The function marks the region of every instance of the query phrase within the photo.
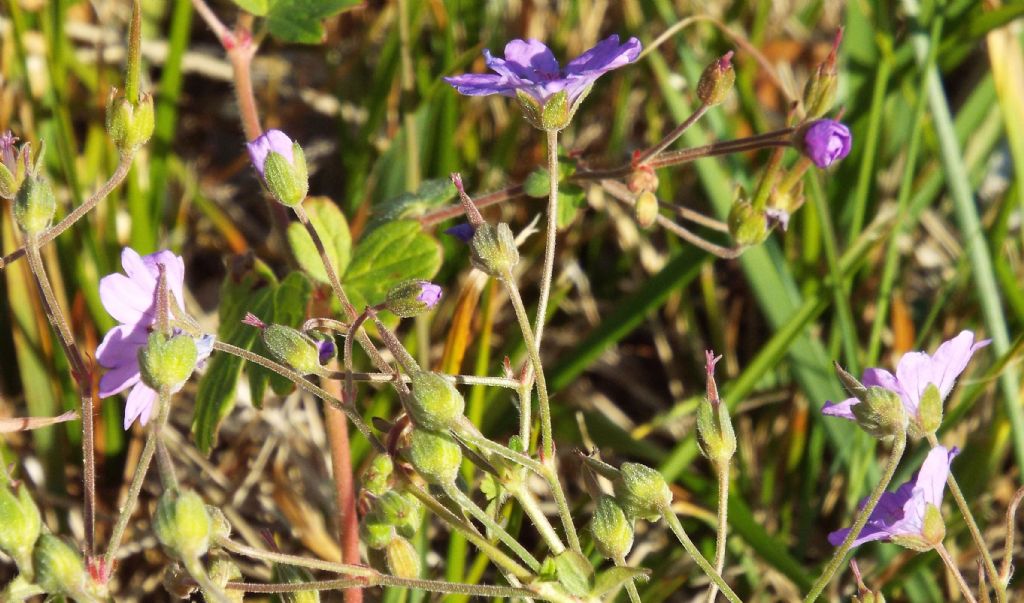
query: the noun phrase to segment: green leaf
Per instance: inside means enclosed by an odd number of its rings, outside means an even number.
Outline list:
[[[440,268],[442,258],[440,246],[435,239],[423,233],[420,224],[414,221],[403,220],[385,224],[362,238],[355,247],[352,259],[344,278],[344,285],[354,307],[359,310],[368,305],[379,303],[384,300],[387,290],[399,282],[408,279],[431,279]]]
[[[322,42],[325,34],[322,24],[323,20],[337,14],[345,9],[359,4],[361,0],[270,0],[270,5],[267,15],[267,26],[272,35],[282,41],[310,44],[318,44]]]
[[[569,184],[560,186],[559,194],[558,221],[558,228],[563,229],[572,223],[585,201],[585,191],[579,186],[572,184]]]
[[[259,335],[259,329],[240,323],[246,312],[251,312],[261,318],[268,317],[273,311],[273,294],[276,287],[276,280],[266,267],[257,263],[241,276],[229,274],[222,286],[221,293],[219,340],[248,350],[252,348]],[[193,439],[202,453],[209,454],[215,443],[220,423],[234,407],[237,384],[244,362],[236,356],[216,351],[211,357],[207,370],[200,380],[195,405],[192,428]]]
[[[531,172],[523,183],[524,188],[524,192],[527,196],[537,198],[546,198],[549,194],[549,183],[548,170],[545,168],[538,168]]]
[[[256,16],[265,16],[269,8],[270,0],[233,0],[240,8]]]
[[[418,218],[430,210],[446,204],[455,198],[457,190],[449,178],[425,180],[416,191],[406,193],[375,206],[373,217],[368,221],[366,232],[370,232],[386,223],[397,220]]]
[[[650,570],[642,568],[635,568],[619,566],[609,569],[599,574],[590,593],[592,597],[599,598],[620,588],[630,581],[638,578],[645,579],[648,577]]]
[[[336,204],[328,197],[310,197],[303,205],[311,223],[323,242],[328,256],[337,274],[342,275],[349,264],[351,249],[351,237],[346,219]],[[329,284],[329,280],[319,254],[310,235],[302,224],[296,222],[289,225],[287,235],[292,252],[302,269],[315,280],[324,284]]]

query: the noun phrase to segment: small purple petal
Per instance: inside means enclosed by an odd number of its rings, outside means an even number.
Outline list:
[[[804,152],[818,168],[826,168],[847,156],[851,148],[852,136],[847,126],[835,120],[823,119],[815,122],[807,129],[804,135]]]
[[[416,300],[425,304],[428,309],[436,306],[442,296],[442,291],[441,287],[433,283],[424,280],[421,284],[421,291]]]
[[[246,144],[252,163],[262,179],[264,175],[264,165],[268,154],[272,151],[283,155],[289,162],[293,162],[293,142],[283,131],[272,129],[265,132],[254,140]]]
[[[907,395],[916,408],[923,393],[929,384],[934,384],[938,389],[943,400],[948,396],[957,378],[964,370],[975,352],[988,344],[989,340],[975,342],[975,337],[972,332],[965,330],[952,339],[943,343],[932,356],[922,352],[911,352],[904,355],[900,360],[897,367],[896,376]]]
[[[157,401],[158,396],[157,392],[142,383],[137,383],[127,397],[125,410],[124,427],[126,431],[131,428],[132,423],[138,418],[141,425],[145,426],[150,418],[153,408]]]
[[[324,364],[335,355],[336,347],[333,340],[317,340],[318,356],[320,364]]]
[[[790,218],[790,214],[785,210],[777,208],[766,208],[764,214],[769,227],[778,226],[783,232],[787,231]]]
[[[444,233],[454,237],[467,244],[472,240],[475,230],[471,224],[467,223],[460,223],[445,230]]]
[[[855,420],[855,416],[852,411],[852,406],[860,402],[855,398],[849,398],[837,403],[828,400],[822,410],[823,415],[833,416],[850,420]]]

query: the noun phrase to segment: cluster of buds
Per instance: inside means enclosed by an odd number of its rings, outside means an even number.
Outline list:
[[[361,539],[367,546],[368,560],[372,566],[397,576],[408,578],[418,578],[420,573],[419,555],[409,539],[415,536],[423,520],[424,512],[421,502],[410,494],[394,489],[389,481],[394,466],[389,456],[380,455],[374,458],[363,478],[363,501],[368,510],[363,514],[360,525]]]
[[[41,533],[41,517],[37,506],[23,484],[11,483],[0,483],[0,551],[14,560],[21,574],[30,578],[33,574],[32,556],[34,547]]]

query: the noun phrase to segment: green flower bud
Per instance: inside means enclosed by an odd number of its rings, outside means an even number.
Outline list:
[[[228,582],[241,580],[242,576],[240,569],[230,558],[222,554],[213,558],[207,571],[210,581],[220,590],[216,591],[226,597],[233,603],[242,603],[244,599],[244,592],[237,590],[227,590],[226,586]],[[208,601],[213,601],[217,599],[216,595],[204,591],[204,598]]]
[[[416,425],[432,431],[443,431],[451,427],[463,414],[465,407],[464,399],[454,385],[438,373],[423,371],[412,374],[411,381],[412,394],[408,401],[408,410],[413,421]]]
[[[768,238],[769,231],[767,219],[763,211],[754,208],[749,202],[745,200],[741,193],[737,197],[732,206],[727,220],[730,234],[738,245],[745,246],[758,245]]]
[[[205,505],[210,518],[211,528],[211,540],[215,541],[230,538],[231,534],[231,525],[222,511],[217,507],[210,505]]]
[[[865,431],[876,438],[886,438],[907,430],[908,420],[904,405],[899,395],[893,391],[880,387],[869,387],[865,391],[861,402],[853,405],[851,409],[859,426]]]
[[[15,199],[29,171],[30,159],[30,143],[25,143],[18,150],[14,146],[17,140],[10,131],[0,134],[0,198],[11,200]]]
[[[150,334],[146,345],[139,349],[139,363],[142,382],[158,392],[165,387],[173,391],[181,388],[191,375],[198,359],[198,351],[194,340],[190,335],[182,334],[169,337],[156,331]]]
[[[645,190],[637,196],[634,207],[634,213],[637,224],[643,229],[647,229],[654,225],[659,214],[659,207],[657,198],[655,194],[649,190]]]
[[[502,223],[495,227],[485,223],[477,227],[470,243],[471,251],[471,261],[474,267],[491,276],[502,279],[515,267],[519,260],[519,254],[512,231],[507,224]]]
[[[35,570],[35,582],[49,594],[68,596],[80,602],[97,600],[88,592],[88,575],[81,555],[62,539],[50,534],[42,534],[36,543],[33,553],[33,562]]]
[[[628,517],[655,520],[670,506],[673,496],[671,491],[663,476],[656,470],[641,464],[628,462],[621,464],[620,473],[614,484],[616,498]]]
[[[912,436],[919,438],[935,433],[941,425],[943,417],[943,404],[940,392],[935,384],[929,383],[921,396],[916,416],[910,417],[910,432]]]
[[[319,362],[319,348],[314,340],[296,329],[282,325],[269,324],[262,331],[262,339],[265,345],[276,359],[304,375],[315,374],[322,372],[322,368]]]
[[[425,514],[425,509],[422,503],[410,493],[402,495],[406,502],[407,508],[404,514],[395,525],[399,534],[407,538],[413,538],[420,530],[422,526]]]
[[[383,454],[379,454],[373,458],[369,467],[363,476],[363,487],[372,494],[379,496],[383,495],[389,488],[388,482],[393,470],[393,462],[389,455]]]
[[[264,165],[263,175],[267,188],[274,197],[283,204],[291,207],[299,204],[305,199],[308,193],[308,172],[303,150],[298,144],[294,142],[292,162],[282,154],[274,151],[268,152]]]
[[[278,584],[298,584],[312,582],[314,578],[307,569],[300,567],[283,564],[273,564],[271,582]],[[271,603],[320,603],[319,591],[310,590],[275,594],[270,597]]]
[[[423,518],[423,507],[419,500],[410,495],[404,495],[396,491],[389,491],[376,500],[376,508],[382,521],[396,528],[403,536],[410,537],[414,536],[419,529]]]
[[[737,443],[727,405],[719,401],[711,401],[705,398],[698,407],[697,418],[698,441],[702,452],[705,457],[717,464],[722,463],[728,463],[736,451]]]
[[[155,124],[155,117],[153,100],[151,94],[140,94],[138,102],[132,102],[123,95],[115,90],[111,95],[108,101],[106,117],[106,129],[115,146],[122,154],[136,151],[140,147],[147,143],[153,133]]]
[[[372,513],[364,516],[360,526],[360,531],[361,539],[368,548],[376,550],[383,550],[395,537],[395,531],[394,526],[384,520],[376,513]]]
[[[403,318],[411,318],[422,314],[435,307],[442,296],[442,289],[437,285],[425,280],[413,279],[399,283],[389,290],[384,301],[385,307],[394,314]]]
[[[626,517],[625,513],[614,497],[608,496],[602,496],[598,499],[591,525],[591,531],[596,549],[605,557],[617,561],[625,557],[631,549],[634,541],[634,531],[632,522]]]
[[[419,553],[409,541],[401,537],[394,537],[385,549],[385,556],[388,569],[391,574],[401,578],[411,579],[420,578],[420,558]]]
[[[196,560],[206,553],[209,548],[212,529],[211,520],[205,504],[200,496],[193,491],[187,490],[179,493],[167,491],[160,498],[154,519],[154,529],[159,540],[171,555],[181,560],[187,564]]]
[[[8,483],[0,486],[0,549],[14,560],[20,572],[32,577],[32,552],[41,531],[41,518],[37,507],[24,485],[12,486]]]
[[[836,72],[830,72],[819,67],[805,85],[803,100],[807,119],[811,120],[819,118],[828,113],[834,103],[838,84],[838,78]]]
[[[462,451],[457,442],[448,434],[429,431],[421,428],[414,428],[411,433],[408,452],[410,462],[418,473],[429,483],[436,484],[451,484],[456,480],[462,460]]]
[[[14,205],[14,217],[21,231],[29,235],[38,235],[47,229],[51,224],[56,208],[56,200],[51,186],[45,178],[36,173],[31,173],[16,194]]]
[[[698,82],[697,89],[697,97],[705,105],[710,107],[722,103],[732,88],[735,81],[735,71],[731,63],[733,52],[729,51],[725,55],[709,64],[703,72]]]

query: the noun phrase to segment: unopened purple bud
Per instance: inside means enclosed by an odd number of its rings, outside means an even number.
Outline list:
[[[422,289],[416,300],[425,304],[429,308],[433,308],[438,302],[442,295],[442,291],[441,287],[433,283],[424,280],[421,284]]]
[[[803,132],[803,151],[818,168],[826,168],[847,156],[851,147],[852,137],[848,127],[840,122],[833,120],[823,119],[815,122]]]
[[[7,168],[13,172],[16,168],[16,158],[17,154],[15,150],[14,146],[18,139],[10,130],[0,134],[0,160]]]
[[[275,129],[270,129],[246,145],[252,162],[262,179],[265,175],[264,167],[268,155],[272,151],[282,155],[289,162],[293,162],[293,141],[282,131]]]
[[[321,364],[325,364],[329,360],[334,357],[336,349],[335,343],[331,340],[322,340],[317,342],[319,360]]]
[[[452,236],[467,244],[472,240],[475,230],[475,229],[470,223],[461,223],[444,230],[445,234]]]
[[[435,307],[442,296],[442,291],[439,286],[426,280],[413,279],[404,281],[396,285],[389,290],[384,301],[384,307],[396,315],[405,318],[410,318],[421,314]]]
[[[766,208],[764,212],[769,228],[777,226],[784,232],[787,231],[790,215],[788,211],[778,208]]]

